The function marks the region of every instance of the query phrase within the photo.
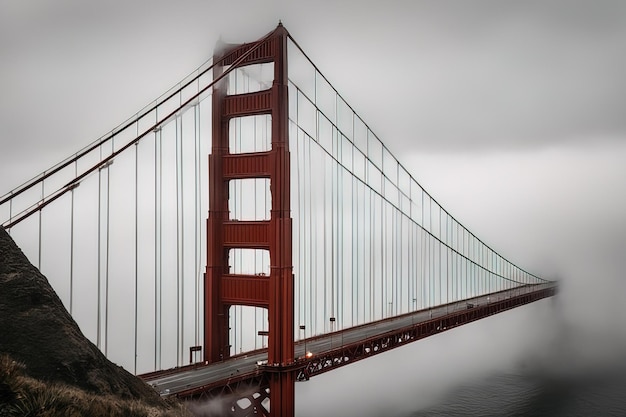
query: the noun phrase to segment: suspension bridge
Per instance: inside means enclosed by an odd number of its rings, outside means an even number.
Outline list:
[[[530,273],[501,256],[455,219],[413,177],[324,76],[281,24],[258,41],[240,45],[219,44],[213,57],[170,90],[104,136],[0,198],[0,220],[29,258],[47,277],[84,333],[114,362],[137,374],[162,394],[188,398],[225,397],[219,415],[293,415],[295,383],[443,331],[556,294],[556,283]]]

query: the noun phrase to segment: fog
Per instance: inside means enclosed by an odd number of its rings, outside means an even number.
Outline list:
[[[493,372],[520,369],[566,378],[611,367],[626,349],[625,257],[626,249],[626,117],[626,5],[619,1],[535,1],[519,3],[415,1],[267,2],[157,1],[89,3],[71,0],[53,2],[9,0],[0,3],[0,195],[105,134],[210,57],[218,38],[228,42],[251,41],[274,29],[279,19],[341,94],[420,184],[451,214],[502,255],[534,274],[561,280],[560,296],[451,331],[329,373],[296,386],[298,415],[337,415],[333,410],[342,409],[342,415],[402,415],[434,403],[449,390]]]

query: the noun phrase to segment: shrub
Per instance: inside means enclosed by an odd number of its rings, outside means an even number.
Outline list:
[[[60,383],[52,383],[38,380],[25,375],[25,366],[13,360],[8,355],[4,354],[0,356],[0,417],[80,417],[84,416],[99,417],[187,417],[191,415],[182,404],[172,404],[170,409],[153,407],[137,400],[121,399],[112,395],[100,395]]]

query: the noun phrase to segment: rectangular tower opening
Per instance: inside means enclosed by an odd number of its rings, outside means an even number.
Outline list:
[[[229,270],[230,274],[239,274],[252,275],[269,276],[270,272],[270,255],[268,250],[260,249],[233,248],[229,250],[228,263],[229,261]]]
[[[250,179],[238,179],[229,181],[229,208],[231,220],[250,221],[260,221],[269,220],[272,203],[271,201],[270,180],[266,178],[254,178]]]
[[[272,122],[271,115],[267,114],[232,118],[229,122],[229,153],[234,154],[260,152],[266,152],[271,150],[271,136]]]
[[[239,67],[230,72],[227,77],[227,95],[233,95],[256,92],[268,89],[272,86],[274,75],[274,62],[269,63],[255,64]],[[230,66],[225,66],[224,68],[225,72]]]

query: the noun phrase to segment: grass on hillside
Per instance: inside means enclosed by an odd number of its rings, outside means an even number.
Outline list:
[[[11,359],[9,355],[3,354],[0,357],[0,417],[78,417],[87,416],[100,417],[190,417],[191,415],[181,404],[173,405],[168,409],[163,409],[147,405],[137,400],[128,400],[109,395],[100,395],[82,390],[78,388],[58,383],[52,383],[35,379],[26,375],[24,365]]]

